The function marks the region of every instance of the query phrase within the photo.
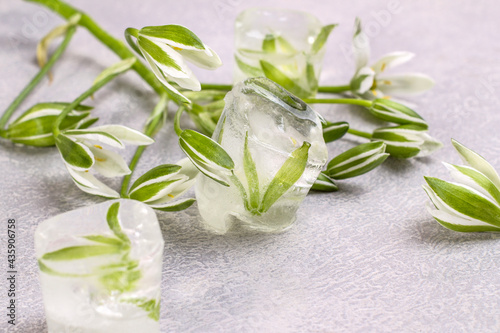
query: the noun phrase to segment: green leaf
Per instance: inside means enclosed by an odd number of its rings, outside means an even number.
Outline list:
[[[114,64],[104,70],[95,78],[94,83],[95,84],[111,77],[113,77],[118,75],[130,69],[135,63],[137,58],[133,57],[131,57]]]
[[[307,62],[306,69],[306,75],[309,88],[310,91],[317,91],[318,87],[318,80],[316,76],[313,64],[312,64],[309,62]]]
[[[320,173],[318,177],[314,183],[311,188],[311,190],[326,192],[333,192],[338,191],[338,187],[335,183],[333,179],[329,177],[324,173]]]
[[[264,194],[259,210],[260,213],[264,213],[268,211],[276,201],[292,187],[301,177],[306,167],[308,159],[308,154],[311,144],[304,141],[302,146],[291,153],[289,157],[284,163],[268,186]]]
[[[74,274],[58,272],[58,271],[52,269],[46,265],[44,264],[42,260],[38,260],[38,265],[41,272],[51,275],[55,276],[64,277],[87,277],[92,276],[89,274]]]
[[[278,36],[276,39],[279,50],[280,53],[293,54],[297,53],[296,49],[292,46],[290,42],[283,37],[282,36]]]
[[[119,270],[102,276],[98,279],[104,287],[110,292],[117,292],[122,293],[131,291],[135,289],[137,283],[142,276],[141,270],[136,269],[134,270]]]
[[[169,211],[167,212],[175,211],[179,211],[184,210],[190,207],[196,200],[193,198],[188,198],[179,200],[173,202],[171,201],[165,204],[157,205],[151,205],[150,204],[151,208],[162,211]]]
[[[142,309],[150,314],[147,316],[156,321],[159,321],[160,313],[160,300],[156,300],[152,299],[148,300],[144,298],[140,298],[138,299],[128,299],[124,300],[124,301],[135,304]]]
[[[168,41],[175,43],[193,47],[201,50],[205,49],[203,42],[190,30],[182,26],[178,25],[166,25],[162,26],[149,26],[142,28],[139,32],[140,35],[158,38],[163,39],[166,44],[169,44]]]
[[[462,225],[450,223],[445,221],[441,219],[439,219],[434,216],[434,219],[443,226],[451,230],[459,232],[499,232],[500,228],[492,225],[491,226],[485,225]]]
[[[266,34],[262,44],[262,50],[267,53],[276,53],[276,39],[274,35],[270,34]]]
[[[257,172],[255,163],[251,155],[251,153],[248,147],[248,130],[245,137],[244,150],[243,165],[245,173],[247,180],[249,192],[249,203],[251,208],[257,209],[259,205],[260,198],[259,187],[258,173]]]
[[[412,124],[420,126],[421,129],[427,129],[428,126],[424,119],[417,113],[413,110],[399,103],[386,99],[379,98],[374,100],[369,110],[376,117],[383,120],[400,124]]]
[[[112,237],[105,236],[101,235],[90,235],[86,236],[83,236],[83,239],[84,238],[91,241],[100,243],[118,246],[124,245],[123,244],[122,240]]]
[[[130,198],[138,201],[145,202],[160,199],[158,198],[153,198],[159,193],[176,182],[182,182],[183,178],[174,179],[166,180],[145,185],[135,190],[130,192]]]
[[[436,195],[445,203],[450,207],[460,213],[475,219],[500,227],[500,207],[487,199],[462,186],[454,184],[432,177],[424,177],[427,183]]]
[[[142,184],[149,181],[161,179],[175,174],[181,170],[181,166],[173,164],[164,164],[156,167],[148,171],[138,178],[133,184],[129,191],[129,193]]]
[[[345,122],[339,122],[333,123],[327,122],[327,124],[323,126],[323,137],[326,143],[332,142],[341,138],[346,134],[349,128],[349,123]]]
[[[43,260],[52,261],[66,261],[82,259],[97,256],[113,254],[117,254],[121,252],[122,248],[121,246],[105,245],[86,245],[84,246],[74,246],[68,247],[55,251],[44,254],[42,257]]]
[[[94,162],[94,158],[92,154],[88,148],[82,144],[73,141],[66,136],[62,134],[57,136],[55,140],[57,148],[58,148],[65,162],[71,166],[79,169],[88,170],[93,166]]]
[[[322,49],[328,38],[333,29],[338,25],[336,24],[331,24],[322,27],[320,32],[314,42],[311,49],[311,52],[313,55],[316,54]]]
[[[152,59],[161,64],[165,66],[173,68],[178,71],[182,71],[182,68],[177,64],[173,58],[160,47],[148,39],[140,36],[138,38],[138,43],[140,48],[150,55]]]
[[[328,163],[325,174],[334,179],[346,179],[362,175],[372,170],[384,162],[390,154],[385,153],[385,144],[382,142],[371,142],[369,143],[362,144],[350,149],[334,158]]]
[[[106,218],[107,220],[108,225],[111,231],[120,239],[126,244],[130,244],[130,241],[128,237],[122,230],[118,215],[119,211],[120,203],[118,202],[114,202],[116,203],[111,204],[108,210]]]
[[[299,97],[305,98],[311,95],[310,91],[306,90],[296,83],[296,81],[291,79],[270,63],[264,60],[260,60],[260,64],[263,71],[266,77],[282,86],[287,90],[293,94]]]
[[[203,174],[225,186],[230,186],[227,182],[227,176],[231,175],[231,170],[234,169],[234,163],[232,159],[222,147],[216,142],[210,138],[202,134],[192,130],[184,130],[179,137],[179,143],[181,148],[191,161]]]
[[[250,77],[257,77],[264,76],[264,73],[260,68],[249,65],[244,62],[236,55],[234,57],[237,65],[240,70],[245,74]]]
[[[483,157],[474,151],[466,147],[457,141],[452,138],[452,143],[456,150],[461,155],[462,159],[472,167],[476,169],[490,179],[496,186],[500,188],[500,178],[498,174],[491,164],[486,161]]]

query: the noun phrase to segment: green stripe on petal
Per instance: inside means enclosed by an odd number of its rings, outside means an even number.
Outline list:
[[[55,140],[56,145],[62,157],[67,164],[71,167],[77,170],[81,171],[90,169],[95,163],[94,157],[89,148],[84,145],[80,143],[75,142],[66,136],[61,134]]]
[[[190,30],[185,27],[178,25],[166,25],[162,26],[148,26],[143,28],[139,31],[139,35],[157,38],[159,40],[165,43],[176,47],[183,48],[189,47],[187,48],[195,49],[204,50],[205,46],[201,40]]]

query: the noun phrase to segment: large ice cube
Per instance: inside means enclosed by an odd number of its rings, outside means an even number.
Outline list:
[[[163,239],[154,210],[139,202],[131,200],[119,200],[77,209],[54,217],[41,223],[35,232],[35,246],[40,268],[40,278],[49,332],[107,333],[112,332],[159,332],[158,315],[159,311]]]
[[[322,24],[317,17],[305,12],[285,9],[249,8],[239,14],[235,23],[235,52],[234,79],[235,83],[251,77],[266,76],[274,80],[299,97],[306,98],[315,96],[325,50],[324,46],[316,52],[311,49],[322,28]],[[270,76],[270,72],[283,74]],[[282,75],[289,79],[282,79]]]
[[[296,211],[320,172],[327,159],[327,149],[323,138],[322,127],[319,117],[308,105],[267,78],[253,78],[237,84],[225,97],[225,107],[212,138],[221,144],[234,161],[235,165],[234,174],[242,185],[240,186],[232,179],[231,187],[226,187],[205,176],[201,176],[196,186],[196,195],[200,213],[205,223],[216,232],[223,233],[235,225],[251,229],[270,232],[283,230],[295,220]],[[289,157],[306,142],[310,144],[305,169],[300,177],[267,211],[263,212],[249,210],[245,205],[243,191],[249,198],[250,194],[249,182],[244,166],[244,148],[247,135],[248,149],[256,167],[258,182],[259,200],[262,200],[270,184]]]

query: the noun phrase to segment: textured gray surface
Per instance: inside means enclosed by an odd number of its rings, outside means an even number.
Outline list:
[[[254,1],[250,4],[241,0],[191,1],[121,1],[78,0],[71,2],[88,12],[115,35],[120,36],[125,27],[177,23],[190,27],[218,52],[226,65],[216,72],[198,71],[201,81],[230,82],[232,66],[232,24],[238,12],[249,6],[284,6],[311,11],[325,23],[336,22],[341,24],[333,34],[328,47],[322,80],[326,84],[344,84],[351,76],[353,66],[342,50],[348,48],[354,17],[359,16],[374,27],[371,41],[374,58],[390,51],[409,50],[419,55],[404,69],[426,72],[437,80],[436,88],[418,99],[418,109],[430,124],[432,135],[445,142],[446,147],[431,157],[406,161],[390,159],[379,169],[364,177],[339,183],[343,191],[331,194],[313,194],[307,197],[294,227],[280,235],[218,236],[207,233],[199,224],[196,206],[176,214],[159,214],[165,241],[161,324],[165,332],[397,332],[405,331],[492,332],[500,330],[500,240],[493,234],[458,234],[442,228],[429,217],[424,208],[423,175],[448,177],[440,161],[460,162],[448,141],[451,136],[477,150],[500,169],[500,64],[498,39],[500,8],[496,1],[437,1],[401,2],[401,10],[382,25],[374,17],[389,6],[386,1],[316,1]],[[0,308],[6,308],[6,219],[16,218],[18,226],[18,322],[13,332],[42,332],[46,329],[33,245],[33,232],[39,222],[56,214],[101,201],[79,191],[70,180],[55,150],[19,147],[0,141],[1,186],[0,209],[2,224],[0,251]],[[34,53],[37,40],[62,20],[34,5],[18,1],[0,1],[0,110],[4,109],[35,73]],[[56,65],[54,84],[42,84],[24,104],[24,109],[34,102],[56,100],[69,101],[89,86],[99,71],[116,60],[114,55],[98,43],[85,30],[80,30],[61,61]],[[139,128],[157,99],[134,73],[128,73],[97,94],[91,103],[103,123],[120,123]],[[170,126],[157,136],[158,143],[148,149],[138,168],[139,173],[157,164],[176,161],[182,156]],[[318,109],[331,120],[347,119],[361,129],[369,126],[345,108],[329,106]],[[328,147],[332,155],[352,146],[357,139],[345,139]],[[2,309],[0,331],[7,331],[6,318]],[[118,188],[119,179],[109,183]]]

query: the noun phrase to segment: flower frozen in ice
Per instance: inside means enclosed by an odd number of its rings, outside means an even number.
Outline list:
[[[351,91],[356,95],[365,99],[383,98],[381,97],[389,98],[394,95],[402,95],[419,94],[433,87],[434,83],[433,79],[426,75],[421,73],[385,74],[386,70],[398,66],[411,60],[414,56],[412,52],[401,51],[389,53],[383,56],[373,64],[369,65],[370,49],[369,42],[367,37],[362,30],[360,18],[356,18],[355,27],[355,31],[353,37],[353,49],[355,58],[356,70],[355,74],[350,83]]]
[[[97,179],[89,172],[91,169],[106,177],[116,177],[129,174],[131,171],[120,154],[104,148],[107,146],[122,149],[125,147],[124,143],[136,145],[148,145],[154,142],[152,139],[138,131],[119,125],[107,125],[86,129],[67,130],[56,136],[55,142],[57,147],[74,182],[80,189],[88,193],[101,196],[115,198],[119,197],[119,194]]]
[[[461,166],[444,163],[449,170],[455,182],[448,182],[434,177],[425,177],[427,184],[423,186],[433,204],[428,204],[427,208],[430,213],[441,225],[452,230],[463,232],[469,232],[500,231],[500,177],[493,167],[480,155],[452,139],[454,146],[461,156],[463,160],[467,165]]]

